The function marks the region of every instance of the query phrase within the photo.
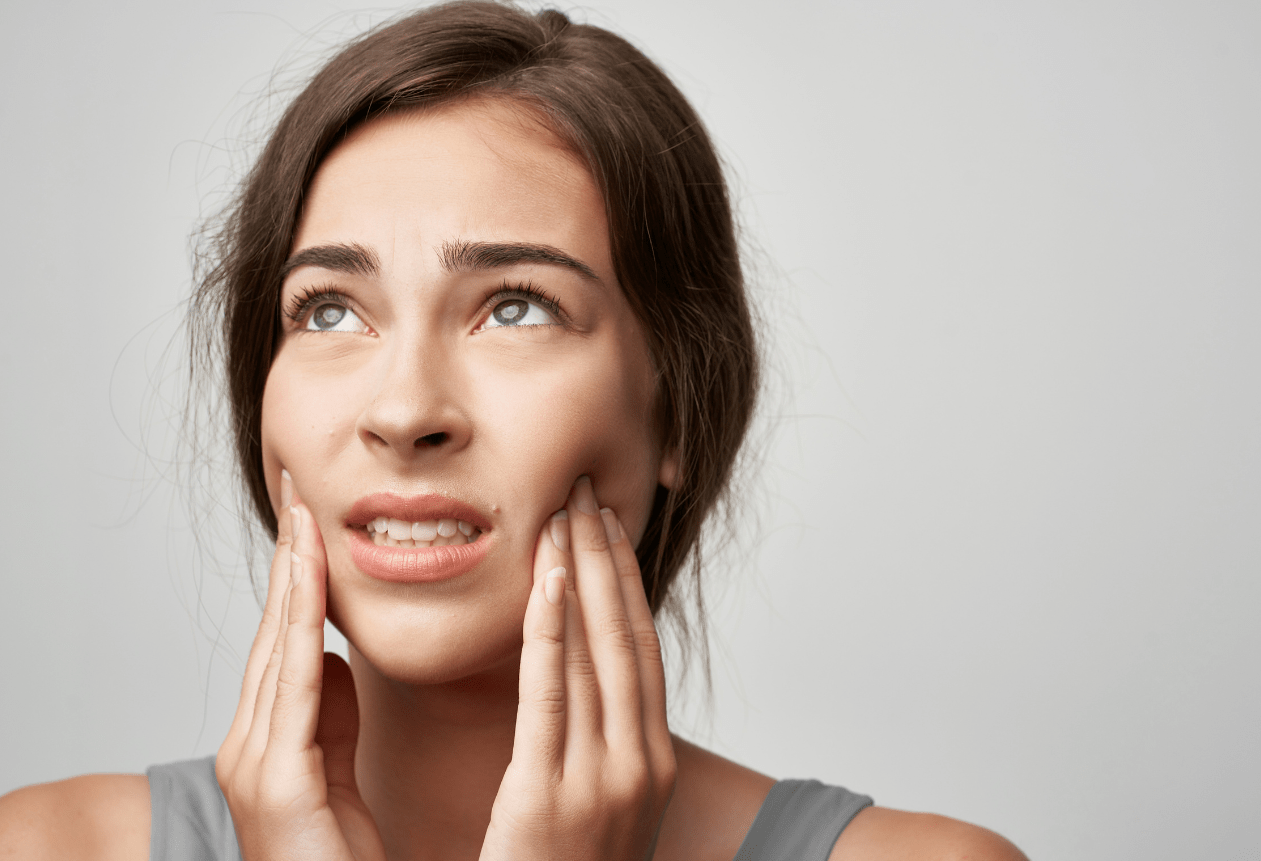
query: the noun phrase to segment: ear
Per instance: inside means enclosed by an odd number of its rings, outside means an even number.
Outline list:
[[[658,483],[668,489],[673,489],[678,477],[679,459],[677,446],[670,446],[663,453],[658,475]]]

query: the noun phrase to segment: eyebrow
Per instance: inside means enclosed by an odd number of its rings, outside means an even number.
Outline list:
[[[592,281],[601,282],[600,278],[590,266],[557,248],[543,244],[516,242],[475,242],[464,240],[443,242],[439,254],[443,269],[451,273],[476,271],[506,267],[522,263],[539,263],[567,268]],[[345,244],[337,243],[306,248],[292,255],[280,269],[279,278],[282,282],[294,270],[303,266],[312,266],[338,272],[368,276],[379,275],[380,265],[378,257],[371,249],[356,243]]]
[[[515,242],[473,242],[465,240],[443,242],[440,252],[440,259],[444,269],[452,273],[484,270],[506,267],[521,263],[540,263],[569,269],[592,281],[600,283],[601,279],[588,265],[557,248],[542,244]]]
[[[379,259],[371,249],[356,243],[348,244],[331,244],[306,248],[292,255],[281,268],[279,278],[282,282],[291,271],[303,266],[312,266],[338,272],[368,276],[376,276],[380,270]]]

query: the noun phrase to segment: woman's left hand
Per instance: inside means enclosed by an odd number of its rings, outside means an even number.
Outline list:
[[[533,587],[525,616],[519,699],[513,755],[494,802],[491,820],[481,853],[483,861],[534,861],[651,859],[661,821],[675,785],[676,765],[666,718],[664,673],[659,643],[633,547],[612,509],[599,511],[589,477],[578,479],[564,508],[544,526],[536,550]]]

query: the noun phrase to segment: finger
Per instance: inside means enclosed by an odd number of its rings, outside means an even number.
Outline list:
[[[260,624],[252,645],[243,676],[241,697],[225,746],[229,746],[233,740],[238,748],[252,722],[257,694],[263,674],[274,649],[276,637],[281,625],[283,603],[288,589],[290,556],[292,547],[292,517],[290,511],[293,496],[292,479],[287,470],[281,469],[281,506],[277,516],[278,528],[276,548],[269,574],[268,591]]]
[[[598,684],[605,740],[628,740],[637,745],[642,742],[642,724],[639,683],[634,640],[610,546],[607,530],[598,509],[590,478],[582,475],[572,488],[568,507],[571,524],[571,552],[574,559],[576,592]]]
[[[294,556],[292,549],[309,523],[309,514],[292,504],[288,510],[291,527],[290,545],[291,551],[287,560],[285,580],[286,587],[281,594],[281,601],[278,611],[278,625],[272,648],[256,689],[254,709],[244,747],[246,752],[254,758],[261,757],[267,745],[278,674],[283,657],[285,638],[289,622],[289,605],[292,599],[293,583],[292,574]]]
[[[659,637],[647,598],[635,550],[615,513],[610,508],[600,510],[610,542],[610,547],[634,641],[641,700],[641,710],[645,736],[650,745],[662,745],[672,747],[666,716],[666,682]]]
[[[260,759],[266,748],[270,726],[272,708],[275,696],[276,682],[282,660],[289,615],[289,606],[292,590],[292,579],[289,578],[289,588],[285,590],[280,609],[280,625],[255,695],[254,708],[249,729],[242,748],[242,756],[254,760]],[[292,567],[292,553],[289,566]]]
[[[284,757],[296,756],[310,749],[317,729],[323,677],[326,566],[317,528],[309,511],[299,504],[294,506],[301,518],[302,530],[294,543],[295,550],[291,562],[292,578],[282,654],[276,677],[275,698],[271,713],[268,753]]]
[[[558,777],[563,769],[567,715],[565,652],[566,617],[566,569],[557,565],[542,572],[540,568],[558,560],[562,552],[553,542],[550,522],[541,532],[535,556],[535,579],[527,606],[523,629],[523,643],[519,687],[519,704],[514,742],[514,759],[526,759],[532,771]]]
[[[542,557],[536,556],[536,579],[542,571],[551,570],[543,566],[558,564],[566,569],[565,596],[562,607],[564,622],[564,654],[563,669],[566,698],[565,723],[567,744],[573,747],[576,756],[584,755],[582,740],[593,740],[599,736],[601,724],[598,686],[575,589],[575,569],[572,554],[569,511],[562,509],[553,514],[546,533],[551,537],[550,548],[541,541]]]

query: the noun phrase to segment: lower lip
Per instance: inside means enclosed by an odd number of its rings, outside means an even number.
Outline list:
[[[393,582],[411,583],[440,581],[453,578],[469,572],[481,562],[487,553],[489,542],[488,535],[484,533],[474,542],[462,545],[451,545],[423,548],[409,548],[376,545],[364,529],[352,528],[351,547],[352,560],[359,570],[376,579]]]

